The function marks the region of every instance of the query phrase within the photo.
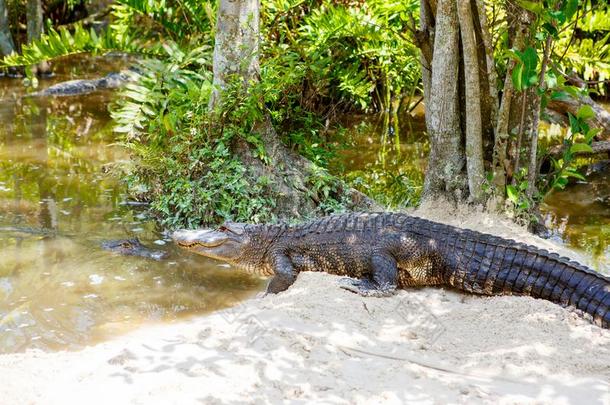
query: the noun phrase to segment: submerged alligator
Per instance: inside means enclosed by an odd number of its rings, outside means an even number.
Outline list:
[[[95,79],[85,79],[71,80],[58,83],[40,91],[28,94],[29,97],[58,96],[70,96],[86,94],[103,89],[113,89],[121,87],[131,80],[132,80],[128,72],[119,72],[117,73],[111,73],[101,78]]]
[[[273,293],[281,292],[291,285],[300,271],[320,271],[352,277],[341,280],[342,287],[365,296],[384,296],[392,294],[397,288],[438,285],[444,285],[468,292],[486,295],[522,295],[545,299],[564,306],[571,306],[590,314],[597,325],[610,329],[610,279],[584,266],[553,253],[515,241],[397,213],[349,214],[331,216],[297,226],[279,225],[251,225],[228,222],[217,229],[175,231],[173,238],[179,246],[195,253],[225,261],[250,272],[273,277],[266,291]]]
[[[102,248],[122,255],[137,256],[154,259],[155,260],[161,260],[167,258],[168,256],[167,252],[157,250],[153,250],[146,247],[136,238],[131,239],[126,239],[105,241],[101,243]]]

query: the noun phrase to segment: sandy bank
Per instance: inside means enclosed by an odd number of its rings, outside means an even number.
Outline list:
[[[546,301],[515,297],[476,297],[430,288],[401,292],[390,298],[364,298],[337,288],[338,278],[324,274],[301,274],[293,288],[282,294],[249,300],[234,308],[179,323],[146,327],[123,337],[76,352],[41,353],[35,352],[0,356],[0,404],[83,404],[222,403],[297,401],[323,401],[329,403],[417,402],[422,403],[610,403],[610,331],[598,328],[574,313]],[[509,236],[557,250],[551,243],[538,240],[523,231],[493,217],[442,210],[443,215],[435,215],[433,219]],[[430,217],[424,208],[416,213]]]

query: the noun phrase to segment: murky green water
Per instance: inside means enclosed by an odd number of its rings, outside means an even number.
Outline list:
[[[78,347],[135,327],[141,323],[160,320],[169,321],[189,314],[206,312],[228,306],[260,290],[261,281],[193,255],[178,254],[139,207],[131,205],[120,183],[105,173],[109,166],[128,157],[114,142],[107,106],[112,97],[112,92],[100,92],[85,96],[48,99],[22,98],[23,90],[18,80],[0,79],[0,190],[0,352],[12,352],[32,348],[53,349]],[[159,261],[144,258],[119,256],[99,248],[102,240],[138,237],[147,246],[170,253],[169,260]],[[53,82],[78,77],[99,77],[123,64],[121,60],[73,59],[65,70],[58,69]]]
[[[419,193],[427,163],[429,147],[425,133],[425,125],[423,111],[419,108],[412,117],[407,116],[401,117],[395,124],[384,122],[382,118],[370,117],[346,117],[344,124],[348,130],[345,135],[352,143],[354,147],[341,152],[340,160],[332,170],[341,171],[350,178],[361,178],[363,182],[368,184],[366,191],[374,196],[377,186],[399,196],[394,200],[384,201],[391,204],[408,202],[408,195]],[[542,207],[545,222],[552,233],[551,239],[577,250],[588,256],[598,271],[610,274],[610,163],[588,176],[587,182],[580,182],[569,186],[564,190],[555,192],[547,197]],[[406,179],[411,179],[413,186]]]

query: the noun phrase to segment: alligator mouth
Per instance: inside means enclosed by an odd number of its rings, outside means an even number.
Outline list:
[[[178,246],[189,249],[193,249],[198,247],[207,248],[212,248],[220,246],[227,241],[228,237],[224,233],[213,230],[199,230],[195,231],[185,230],[174,232],[172,237]]]
[[[225,242],[224,240],[218,240],[220,241],[212,242],[188,241],[177,241],[177,244],[181,247],[187,248],[202,247],[206,247],[210,248],[219,246]]]

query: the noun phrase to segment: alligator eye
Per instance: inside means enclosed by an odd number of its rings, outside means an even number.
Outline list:
[[[218,230],[218,231],[223,232],[228,231],[228,228],[223,225],[219,227]]]

